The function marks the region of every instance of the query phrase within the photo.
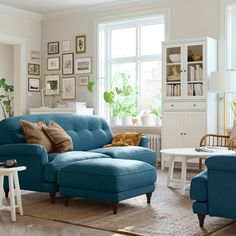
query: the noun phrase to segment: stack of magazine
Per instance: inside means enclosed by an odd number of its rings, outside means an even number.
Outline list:
[[[206,147],[198,147],[200,148],[195,148],[195,151],[200,152],[210,152],[211,153],[215,151],[214,149]]]

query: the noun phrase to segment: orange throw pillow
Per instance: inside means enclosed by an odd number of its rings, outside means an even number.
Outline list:
[[[71,138],[62,127],[55,122],[51,121],[50,122],[48,125],[48,127],[46,126],[43,127],[43,129],[45,133],[53,143],[55,145],[57,153],[58,152],[64,152],[73,150],[73,143],[71,139]]]
[[[142,135],[141,133],[133,132],[121,132],[123,133],[119,133],[113,137],[112,143],[104,146],[104,147],[119,146],[138,146],[140,142]]]
[[[55,150],[54,145],[51,141],[43,131],[43,127],[46,127],[46,124],[42,122],[34,123],[24,120],[20,120],[21,125],[23,129],[24,136],[26,141],[26,143],[33,144],[38,144],[42,146],[46,149],[48,153],[56,151]]]

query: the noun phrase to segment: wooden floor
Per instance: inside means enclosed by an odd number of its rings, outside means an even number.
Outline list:
[[[107,231],[99,230],[91,228],[75,225],[59,222],[27,216],[21,216],[17,214],[17,221],[12,223],[10,216],[10,212],[0,211],[0,236],[61,236],[121,236],[125,234],[119,234]],[[210,235],[213,236],[236,236],[236,222]],[[25,191],[21,191],[24,196],[24,201],[31,202],[32,200],[31,198],[32,194],[27,194],[30,192]],[[34,194],[34,201],[39,195],[39,199],[42,200],[42,195],[43,194]],[[43,198],[49,199],[48,195],[44,193]],[[183,236],[188,236],[187,234]]]

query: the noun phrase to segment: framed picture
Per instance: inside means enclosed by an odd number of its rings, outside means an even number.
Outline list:
[[[60,76],[58,75],[46,75],[45,78],[45,86],[46,90],[45,91],[45,95],[58,95],[59,93],[59,80]]]
[[[49,42],[48,45],[48,53],[49,55],[54,54],[58,54],[59,52],[59,42]]]
[[[84,35],[79,35],[81,36],[76,36],[76,53],[85,53],[86,51],[86,36]]]
[[[87,86],[89,82],[89,76],[82,76],[80,77],[79,78],[79,85],[82,86]]]
[[[92,71],[92,58],[77,58],[75,64],[75,70],[76,74],[84,74],[91,73]]]
[[[75,99],[76,97],[76,90],[75,81],[75,77],[69,77],[67,78],[63,78],[62,83],[62,99]]]
[[[47,70],[49,71],[56,70],[60,70],[60,57],[50,57],[52,58],[47,58]]]
[[[65,75],[73,75],[74,73],[74,54],[72,53],[64,53],[66,54],[62,54],[62,74]]]
[[[28,74],[31,75],[40,75],[40,65],[38,64],[28,63]]]
[[[68,51],[72,50],[71,49],[71,44],[70,40],[66,40],[62,42],[62,50],[63,52]]]
[[[41,61],[40,60],[40,52],[38,51],[31,50],[31,60],[37,62]]]
[[[40,78],[35,78],[29,77],[28,80],[28,91],[35,92],[39,92],[40,90]]]

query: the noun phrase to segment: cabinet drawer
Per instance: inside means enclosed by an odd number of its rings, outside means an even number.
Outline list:
[[[196,102],[192,101],[194,102],[165,102],[163,105],[163,110],[184,110],[182,111],[191,110],[205,110],[206,108],[206,103],[204,102]]]

